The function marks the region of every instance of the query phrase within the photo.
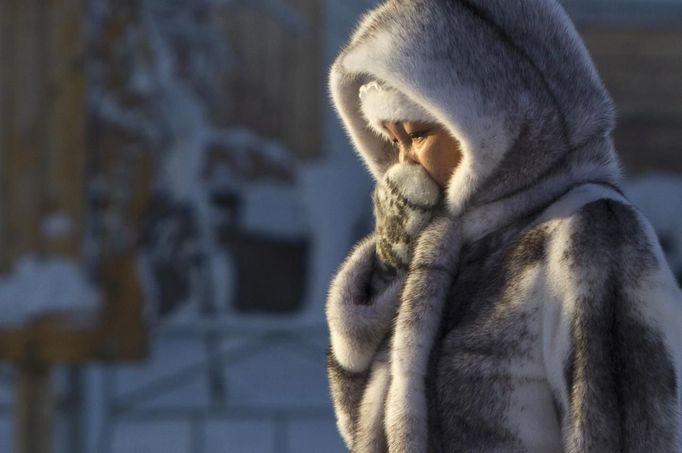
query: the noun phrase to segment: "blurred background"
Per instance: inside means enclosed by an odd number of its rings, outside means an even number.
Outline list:
[[[377,2],[365,0],[0,0],[0,451],[76,453],[345,452],[335,425],[325,374],[326,332],[324,306],[328,281],[354,242],[371,230],[370,179],[350,145],[328,100],[326,72],[363,11]],[[619,109],[615,140],[626,171],[625,191],[653,222],[674,271],[682,278],[682,0],[565,0],[565,6],[577,24]]]

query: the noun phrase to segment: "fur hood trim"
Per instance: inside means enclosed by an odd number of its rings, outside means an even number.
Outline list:
[[[447,202],[450,213],[457,217],[471,206],[492,202],[537,185],[550,176],[564,178],[585,169],[606,182],[615,182],[619,176],[619,166],[608,139],[615,122],[612,103],[576,30],[556,0],[530,0],[522,2],[503,0],[388,0],[367,14],[331,68],[330,89],[334,104],[357,150],[374,176],[378,179],[396,160],[391,144],[369,127],[363,115],[359,95],[360,87],[375,80],[395,88],[411,102],[420,106],[447,128],[461,143],[463,159],[450,178],[447,190]],[[597,149],[591,145],[596,142],[608,144]],[[557,176],[557,166],[565,174]]]
[[[385,121],[390,121],[394,122],[403,121],[408,121],[430,123],[437,123],[437,120],[421,106],[411,101],[399,91],[383,85],[376,81],[361,86],[359,94],[361,105],[363,115],[371,127],[379,134],[389,139],[386,129],[382,126]]]

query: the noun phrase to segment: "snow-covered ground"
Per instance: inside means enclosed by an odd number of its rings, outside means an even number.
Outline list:
[[[276,426],[272,419],[250,420],[242,410],[245,419],[239,419],[239,411],[230,418],[219,413],[206,419],[206,423],[201,425],[206,452],[252,452],[285,451],[295,452],[344,451],[336,430],[329,401],[323,360],[326,338],[318,338],[319,358],[286,344],[273,343],[260,352],[245,355],[239,360],[223,367],[227,389],[228,406],[241,406],[251,408],[268,407],[281,408],[307,406],[319,409],[321,416],[316,418],[291,419],[281,439]],[[191,431],[192,425],[186,419],[123,419],[112,435],[113,452],[128,453],[143,452],[193,452]],[[198,340],[166,339],[157,341],[153,360],[141,367],[127,367],[119,371],[119,391],[124,392],[162,375],[196,362],[204,355],[202,344]],[[206,374],[201,373],[175,390],[142,406],[147,409],[169,407],[212,407],[206,384]],[[240,346],[241,341],[223,344],[223,351],[234,350]],[[91,383],[97,385],[98,370],[91,370]],[[277,442],[288,442],[288,450],[274,448]]]
[[[271,452],[341,452],[345,450],[336,430],[328,395],[324,355],[326,344],[326,335],[309,336],[302,332],[312,346],[311,350],[296,347],[283,341],[274,341],[261,351],[246,355],[224,367],[228,407],[245,407],[230,414],[211,403],[206,384],[206,373],[199,373],[156,398],[143,402],[144,395],[139,395],[129,403],[148,413],[136,416],[131,414],[106,420],[106,402],[102,397],[106,370],[101,366],[86,367],[86,397],[85,426],[89,447],[88,452],[106,453],[106,446],[113,453],[201,453],[193,443],[193,428],[200,431],[204,452],[264,453]],[[119,397],[202,360],[205,350],[200,340],[180,338],[158,338],[154,341],[152,359],[145,364],[116,367],[117,390]],[[0,452],[11,452],[11,431],[8,414],[3,414],[0,424]],[[247,411],[270,408],[273,415],[278,410],[291,410],[293,415],[287,421],[270,418],[258,419]],[[57,438],[60,444],[54,453],[71,453],[63,443],[68,431],[63,419],[57,428]],[[181,413],[182,409],[205,408],[205,418],[193,419]],[[221,351],[234,351],[245,344],[244,340],[223,342]],[[10,403],[9,386],[3,385],[0,394],[0,405]],[[98,445],[105,426],[109,426],[110,442]],[[297,418],[295,407],[303,407],[303,413]],[[159,417],[152,416],[149,412],[160,413]],[[305,414],[306,408],[314,413]],[[149,392],[158,387],[153,385]]]

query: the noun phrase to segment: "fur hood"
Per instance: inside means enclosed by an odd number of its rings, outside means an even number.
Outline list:
[[[388,0],[367,14],[331,68],[330,87],[333,102],[358,152],[375,178],[379,178],[397,159],[391,145],[368,126],[361,112],[359,88],[370,81],[379,80],[397,89],[436,118],[461,142],[463,159],[450,178],[447,190],[447,204],[451,215],[458,217],[464,213],[487,207],[504,199],[506,206],[514,207],[513,198],[524,206],[544,205],[577,184],[593,181],[615,183],[619,176],[619,166],[609,137],[615,121],[613,105],[578,34],[562,8],[553,0],[530,0],[519,2],[504,0]]]

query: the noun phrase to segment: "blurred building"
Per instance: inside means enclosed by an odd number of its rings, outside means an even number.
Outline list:
[[[623,160],[627,174],[634,175],[655,171],[682,172],[682,1],[675,0],[565,0],[564,4],[576,23],[617,106],[618,120],[615,138],[617,149]]]

